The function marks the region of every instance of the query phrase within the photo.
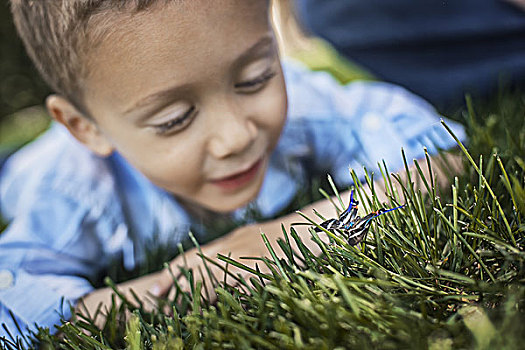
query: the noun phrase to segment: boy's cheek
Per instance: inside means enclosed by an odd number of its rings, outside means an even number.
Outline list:
[[[262,117],[259,120],[259,125],[270,133],[270,142],[273,146],[278,140],[287,118],[287,103],[288,105],[286,90],[283,77],[281,73],[273,88],[266,94],[265,98],[261,99],[258,104],[259,113],[257,114]]]
[[[272,146],[276,146],[275,145],[280,137],[283,128],[286,122],[288,109],[287,106],[287,100],[286,93],[280,96],[282,97],[278,104],[279,107],[274,112],[277,117],[273,121],[271,127],[273,131],[271,139]]]

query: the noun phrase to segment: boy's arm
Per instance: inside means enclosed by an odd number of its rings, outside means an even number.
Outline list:
[[[82,276],[93,276],[100,259],[90,259],[99,245],[91,230],[85,235],[78,235],[77,228],[86,223],[91,229],[95,227],[88,218],[89,208],[78,205],[70,198],[58,194],[48,187],[39,191],[20,205],[13,209],[14,217],[7,217],[11,220],[5,230],[0,235],[0,324],[7,324],[7,330],[0,326],[0,337],[28,335],[29,330],[36,331],[35,325],[49,328],[51,333],[56,331],[54,326],[60,323],[62,317],[67,318],[71,317],[69,303],[73,303],[80,297],[93,289],[89,281]],[[28,198],[21,193],[23,200]]]
[[[132,303],[137,305],[134,294],[140,298],[143,303],[145,309],[152,310],[156,305],[155,299],[150,291],[158,282],[163,276],[163,271],[153,273],[136,278],[117,285],[118,291]],[[107,315],[107,311],[111,308],[115,294],[112,288],[107,287],[94,290],[80,299],[77,303],[74,312],[92,316],[96,315],[98,310],[100,310],[95,320],[95,324],[102,328],[105,320],[103,315]],[[117,307],[121,304],[120,298],[116,297],[115,302]]]
[[[228,256],[249,266],[255,268],[255,260],[238,260],[242,257],[251,257],[270,256],[260,234],[265,233],[277,253],[282,255],[275,242],[282,236],[281,224],[288,230],[292,224],[305,221],[298,213],[292,213],[270,221],[243,226],[220,238],[201,247],[202,253],[224,266],[224,263],[216,258],[217,254]],[[193,269],[197,280],[205,280],[208,294],[213,298],[214,292],[206,272],[206,269],[197,249],[193,248],[170,262],[171,272],[167,269],[125,282],[117,285],[118,290],[131,301],[135,300],[132,291],[143,300],[146,309],[152,309],[156,306],[155,297],[168,294],[173,285],[172,273],[176,275],[181,265]],[[77,305],[76,310],[94,315],[99,306],[103,312],[111,306],[114,292],[111,288],[102,288],[94,291],[82,298]],[[315,219],[313,208],[325,218],[334,217],[336,213],[332,204],[329,200],[320,200],[304,207],[301,211]],[[315,254],[321,254],[320,248],[309,237],[308,225],[294,226],[304,244]],[[442,167],[437,164],[434,157],[432,163],[434,182],[437,187],[444,188],[450,182],[446,172]],[[462,160],[460,156],[447,153],[443,160],[448,163],[449,171],[453,174],[462,172]],[[423,193],[427,192],[426,187],[421,185],[422,181],[417,168],[413,165],[410,169],[410,177],[414,183],[415,187]],[[374,184],[378,201],[382,203],[388,200],[385,190],[383,180],[377,180]],[[222,269],[208,263],[208,267],[217,279],[223,280],[224,273]],[[417,160],[426,179],[430,176],[426,160]],[[397,173],[402,182],[406,184],[409,177],[405,170]],[[246,272],[229,265],[228,270],[233,273],[247,274]],[[186,280],[179,280],[180,286],[185,290],[190,290]],[[401,187],[397,181],[392,181],[398,193],[402,193]],[[371,197],[371,189],[366,185],[362,190]],[[348,198],[349,192],[341,193],[342,198]],[[103,317],[97,319],[99,325],[102,325]],[[325,238],[323,233],[319,233],[321,239]],[[229,283],[235,283],[230,277]],[[294,244],[293,248],[298,249]]]
[[[236,260],[242,257],[252,257],[269,256],[269,253],[260,235],[261,232],[265,233],[278,254],[282,255],[275,241],[282,236],[281,223],[287,230],[294,223],[305,221],[298,213],[292,213],[274,220],[250,225],[239,228],[229,234],[201,247],[203,255],[214,259],[218,253],[227,256],[231,253],[231,257]],[[175,258],[169,265],[175,275],[179,266],[191,267],[200,279],[205,278],[210,296],[214,294],[210,287],[203,263],[197,249],[191,249],[184,256]],[[314,219],[313,208],[323,216],[327,218],[334,217],[336,213],[332,204],[327,200],[320,200],[305,207],[301,211]],[[173,284],[173,280],[170,272],[166,270],[157,275],[158,281],[154,281],[156,294],[161,295],[166,294]],[[438,188],[448,186],[449,178],[446,171],[433,160],[432,167],[434,182]],[[321,253],[320,248],[309,238],[308,225],[294,227],[303,239],[303,243],[315,254]],[[448,163],[449,169],[453,175],[462,171],[462,161],[460,156],[447,153],[443,160]],[[410,169],[410,176],[416,188],[420,189],[422,193],[426,193],[426,187],[421,185],[422,181],[417,168],[413,165]],[[384,188],[383,180],[374,181],[377,198],[381,203],[388,200]],[[430,176],[426,160],[417,160],[426,179]],[[220,268],[207,264],[214,274],[221,281],[224,274]],[[397,173],[403,183],[407,183],[408,175],[404,170]],[[230,265],[227,270],[234,273],[246,274],[247,273]],[[255,262],[251,260],[241,260],[242,263],[255,268]],[[397,191],[401,195],[403,190],[397,181],[393,181]],[[366,185],[363,189],[367,195],[371,196],[371,190]],[[186,281],[178,281],[183,288],[188,288]],[[344,192],[341,197],[348,198],[349,192]],[[225,265],[220,260],[214,260],[220,264]],[[198,271],[204,272],[204,278]],[[323,238],[322,232],[319,237]]]

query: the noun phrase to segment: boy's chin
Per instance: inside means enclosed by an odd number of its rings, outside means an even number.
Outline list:
[[[256,199],[262,185],[262,181],[261,181],[237,193],[228,193],[224,194],[217,200],[212,203],[206,203],[207,208],[215,212],[222,213],[227,213],[232,212],[236,210],[245,206],[251,202]]]

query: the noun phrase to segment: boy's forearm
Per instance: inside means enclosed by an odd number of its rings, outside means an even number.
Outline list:
[[[115,292],[112,288],[106,287],[95,290],[81,298],[78,302],[75,308],[76,313],[88,314],[93,317],[100,310],[96,320],[96,324],[102,327],[104,323],[107,311],[111,309],[114,298],[117,307],[121,304],[121,300],[118,296],[114,297]],[[160,272],[156,272],[131,280],[121,283],[117,285],[117,290],[133,304],[137,304],[133,294],[137,295],[143,303],[146,309],[155,307],[155,302],[150,292],[159,279]]]
[[[431,163],[432,175],[429,169],[426,159],[416,160],[425,179],[430,183],[430,176],[433,176],[433,183],[439,188],[444,188],[450,184],[450,178],[449,174],[459,174],[463,169],[463,162],[461,156],[447,153],[438,161],[435,156],[431,158]],[[263,232],[275,240],[282,236],[281,229],[281,223],[288,229],[294,223],[306,221],[298,214],[292,213],[285,216],[269,222],[258,224]],[[422,194],[427,193],[427,189],[416,166],[412,165],[409,169],[409,174],[404,170],[400,171],[396,173],[399,180],[392,179],[392,185],[397,193],[402,197],[402,184],[405,187],[409,179],[413,182],[416,189],[420,190]],[[314,220],[318,217],[313,212],[313,208],[326,219],[336,217],[336,212],[332,203],[328,199],[323,199],[308,205],[300,210]],[[308,225],[303,225],[299,226],[294,226],[299,235],[303,238],[303,243],[314,253],[320,253],[320,249],[315,242],[310,239],[304,239],[310,235],[308,231]],[[379,203],[388,201],[387,193],[383,179],[374,181],[374,195]],[[372,197],[372,189],[368,186],[363,186],[361,189],[367,196]],[[339,195],[345,200],[350,196],[349,190]],[[448,171],[444,169],[444,164],[439,164],[442,160],[447,163]],[[324,234],[319,232],[319,237],[323,238]],[[332,200],[337,203],[335,196]]]
[[[236,229],[231,233],[207,245],[202,247],[203,254],[214,259],[218,253],[225,255],[231,252],[231,257],[235,259],[245,256],[255,256],[268,255],[267,249],[263,243],[260,233],[264,233],[275,248],[275,241],[282,236],[281,224],[288,230],[293,223],[306,223],[305,219],[296,213],[291,213],[273,220],[253,224]],[[308,205],[300,210],[311,218],[316,219],[313,209],[326,218],[336,217],[335,209],[329,200],[323,199]],[[413,165],[409,168],[410,176],[404,170],[397,173],[400,182],[405,185],[410,177],[416,188],[420,189],[425,194],[427,190],[416,167]],[[437,187],[446,187],[450,181],[446,171],[433,160],[431,164],[433,180]],[[298,225],[294,227],[306,246],[314,253],[320,253],[320,248],[309,238],[308,225]],[[461,157],[450,154],[446,154],[443,159],[448,163],[451,173],[459,173],[462,168]],[[388,200],[383,179],[374,182],[375,195],[378,201],[382,203]],[[428,181],[430,172],[425,159],[417,161],[424,176]],[[399,182],[393,178],[392,184],[398,194],[402,195],[402,188]],[[371,196],[373,191],[367,186],[360,188],[366,195]],[[197,265],[201,258],[190,260],[189,266]],[[253,267],[254,263],[247,260],[241,261]],[[349,197],[349,192],[340,194],[345,199]],[[292,240],[292,248],[297,248]],[[320,232],[321,239],[325,236]],[[188,255],[195,256],[190,251]],[[278,254],[279,249],[275,249]]]
[[[275,243],[282,235],[281,224],[287,230],[295,223],[306,223],[305,219],[297,213],[291,213],[277,219],[253,224],[241,227],[222,237],[201,247],[203,255],[213,259],[221,265],[225,265],[217,259],[217,254],[228,256],[238,261],[243,257],[251,257],[270,256],[260,233],[264,233],[272,245],[276,253],[282,257],[285,257]],[[150,290],[156,286],[158,290],[158,295],[165,295],[173,284],[172,275],[168,270],[139,278],[119,285],[119,289],[132,300],[134,300],[129,291],[131,287],[139,295],[147,297]],[[183,256],[176,257],[171,263],[171,269],[175,274],[179,266],[185,265],[195,271],[208,271],[203,266],[203,261],[196,248],[187,251]],[[111,306],[111,296],[114,292],[108,288],[100,289],[83,298],[87,310],[93,315],[100,302],[104,306]],[[336,210],[328,199],[324,199],[305,206],[301,211],[313,219],[316,219],[313,209],[326,218],[336,217]],[[309,225],[296,225],[295,229],[305,245],[315,254],[321,253],[319,246],[310,239]],[[432,175],[436,186],[443,187],[449,184],[449,175],[434,161],[432,167]],[[459,173],[462,169],[461,157],[449,154],[444,157],[449,166],[451,173]],[[375,196],[380,203],[386,202],[388,198],[382,178],[374,182]],[[427,192],[417,168],[413,165],[410,170],[410,178],[416,187],[423,193]],[[424,177],[428,180],[431,175],[425,160],[419,160],[419,165]],[[222,276],[224,272],[218,266],[207,264],[214,276]],[[409,175],[404,170],[398,173],[400,182],[406,185]],[[396,179],[391,182],[398,194],[402,195],[402,187]],[[241,262],[255,269],[255,260],[241,260]],[[360,189],[367,195],[371,197],[372,191],[368,186],[364,186]],[[235,273],[246,273],[229,265],[229,271]],[[187,289],[186,281],[180,281],[182,289]],[[346,200],[349,196],[349,192],[345,192],[340,195]],[[208,281],[208,291],[213,298],[210,281]],[[292,248],[298,250],[294,240],[291,240]],[[322,232],[318,235],[323,240],[327,238]],[[201,276],[196,278],[208,278],[205,276]],[[150,306],[154,303],[150,299]],[[259,267],[264,269],[264,265]]]

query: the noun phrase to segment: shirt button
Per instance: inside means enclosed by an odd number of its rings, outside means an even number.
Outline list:
[[[13,273],[8,270],[0,270],[0,290],[4,290],[9,288],[13,286],[14,278]]]

